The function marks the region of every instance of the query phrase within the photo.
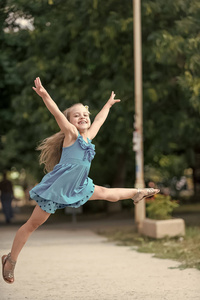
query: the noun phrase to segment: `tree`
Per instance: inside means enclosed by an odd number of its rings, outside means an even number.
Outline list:
[[[99,184],[120,184],[125,180],[125,176],[120,177],[117,165],[118,159],[122,161],[123,169],[130,156],[133,156],[131,145],[133,107],[132,99],[133,91],[133,84],[130,85],[130,77],[132,81],[132,55],[132,16],[131,3],[124,5],[119,1],[109,0],[103,5],[97,1],[25,1],[26,0],[16,1],[9,0],[9,10],[14,12],[13,18],[10,22],[6,38],[12,40],[11,61],[14,54],[17,61],[15,65],[14,74],[17,81],[12,97],[13,121],[16,126],[11,128],[5,136],[7,140],[3,145],[2,153],[7,165],[22,165],[36,173],[38,169],[35,164],[36,155],[32,152],[38,141],[48,136],[58,130],[57,125],[39,98],[33,92],[31,88],[34,77],[40,76],[44,85],[58,105],[62,110],[74,103],[81,101],[90,106],[93,117],[107,100],[113,89],[118,97],[124,100],[120,105],[114,107],[105,125],[106,129],[102,128],[101,133],[94,142],[97,146],[98,156],[94,163],[95,172],[92,171],[92,175]],[[34,30],[20,28],[16,23],[16,16],[20,16],[33,21]],[[4,28],[8,25],[4,22]],[[134,177],[132,172],[132,183]]]
[[[147,130],[146,141],[150,149],[149,157],[154,152],[154,161],[160,162],[163,155],[175,154],[179,156],[184,156],[187,166],[193,168],[195,191],[195,198],[199,201],[200,183],[200,120],[199,116],[200,110],[200,101],[199,97],[200,85],[200,59],[199,48],[200,44],[199,33],[199,25],[200,7],[199,2],[195,0],[189,1],[167,1],[159,0],[155,1],[143,1],[144,37],[144,58],[145,64],[144,75],[145,98],[147,99],[145,109],[151,114],[150,120],[146,121],[145,129]],[[154,143],[150,145],[152,139]]]
[[[134,106],[133,101],[133,54],[132,1],[107,0],[105,4],[97,0],[73,1],[51,0],[28,1],[22,0],[2,1],[3,16],[1,22],[1,39],[3,47],[0,57],[1,77],[1,99],[3,122],[1,138],[1,154],[0,167],[22,166],[34,173],[39,180],[43,174],[36,164],[37,154],[34,149],[39,141],[59,130],[56,123],[39,98],[33,94],[31,87],[35,77],[40,76],[44,85],[62,110],[74,103],[80,101],[90,106],[92,118],[103,105],[113,89],[122,101],[119,105],[114,106],[104,126],[95,140],[98,155],[94,162],[91,174],[97,184],[122,185],[134,185],[134,156],[132,150],[132,139]],[[158,0],[152,1],[142,0],[143,46],[144,118],[145,166],[153,166],[165,172],[168,182],[173,173],[180,177],[185,167],[193,167],[196,196],[200,188],[199,135],[199,37],[199,4],[197,0],[185,0],[170,1]],[[30,26],[23,27],[18,18],[26,19]],[[172,162],[178,157],[176,164]]]

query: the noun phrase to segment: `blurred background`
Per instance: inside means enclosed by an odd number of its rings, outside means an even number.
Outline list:
[[[95,184],[111,187],[133,187],[135,182],[135,154],[132,149],[132,143],[134,116],[134,74],[133,51],[133,1],[109,0],[105,1],[91,0],[36,0],[1,0],[0,7],[0,99],[0,181],[3,177],[3,171],[7,170],[7,178],[13,183],[14,197],[13,205],[15,212],[24,206],[33,206],[35,201],[30,201],[28,191],[43,178],[43,166],[39,166],[38,159],[39,154],[35,149],[40,141],[60,130],[54,119],[38,96],[33,92],[32,88],[35,77],[39,76],[44,86],[62,111],[78,101],[89,106],[92,120],[108,99],[112,90],[116,92],[116,98],[122,99],[121,103],[113,107],[108,118],[94,141],[97,154],[91,168],[90,175]],[[170,196],[182,205],[193,205],[199,208],[200,200],[200,36],[200,4],[198,0],[157,0],[153,1],[141,0],[142,33],[143,91],[144,176],[146,187],[154,184],[160,188],[162,193]],[[82,211],[88,213],[107,212],[110,208],[108,203],[99,201],[85,204]],[[133,209],[132,201],[128,200],[120,203],[117,210],[128,210]]]

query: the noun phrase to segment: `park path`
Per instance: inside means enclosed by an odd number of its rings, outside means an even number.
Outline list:
[[[0,300],[53,300],[57,299],[62,300],[154,300],[200,300],[200,272],[195,269],[180,270],[176,267],[180,264],[171,260],[164,260],[153,258],[151,254],[139,253],[129,247],[116,245],[107,241],[104,237],[98,235],[92,230],[97,229],[94,222],[90,222],[90,227],[85,223],[80,223],[76,225],[62,224],[52,224],[44,225],[33,234],[24,248],[18,260],[15,273],[15,283],[11,285],[6,284],[1,277],[0,282]],[[0,255],[7,253],[9,249],[18,226],[0,226]]]

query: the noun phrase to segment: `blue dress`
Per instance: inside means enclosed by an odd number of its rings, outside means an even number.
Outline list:
[[[90,168],[91,162],[95,155],[95,147],[88,138],[88,144],[79,133],[77,139],[77,140],[71,146],[62,148],[62,154],[59,163],[55,166],[53,170],[44,176],[41,182],[32,189],[29,193],[31,199],[34,199],[43,210],[49,213],[55,213],[56,209],[61,209],[67,207],[73,207],[77,208],[87,202],[92,195],[94,191],[94,185],[92,180],[88,176]]]

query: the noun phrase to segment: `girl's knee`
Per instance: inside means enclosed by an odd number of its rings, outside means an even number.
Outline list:
[[[102,200],[106,200],[108,195],[108,188],[102,187],[100,187],[99,193],[101,201]]]
[[[107,188],[106,188],[99,186],[95,186],[95,188],[94,193],[90,199],[91,200],[106,200],[107,194]]]
[[[115,197],[114,196],[112,190],[108,188],[104,187],[99,187],[99,192],[98,190],[99,195],[99,199],[101,200],[105,200],[113,202],[115,202],[118,200],[114,198],[117,198]]]
[[[31,218],[26,222],[26,226],[28,230],[28,231],[32,232],[34,231],[46,221],[46,218],[45,220],[43,219],[31,219]]]
[[[39,222],[28,220],[25,224],[26,227],[29,232],[33,232],[34,231],[41,225],[43,225]]]
[[[90,199],[91,200],[106,200],[112,202],[118,202],[116,201],[120,200],[118,196],[117,194],[116,196],[116,191],[114,189],[110,188],[103,187],[99,186],[95,186],[95,190],[94,193]]]
[[[40,207],[36,206],[31,216],[28,221],[27,221],[25,225],[28,230],[28,231],[33,232],[35,230],[47,220],[50,215],[49,213],[43,211]]]

